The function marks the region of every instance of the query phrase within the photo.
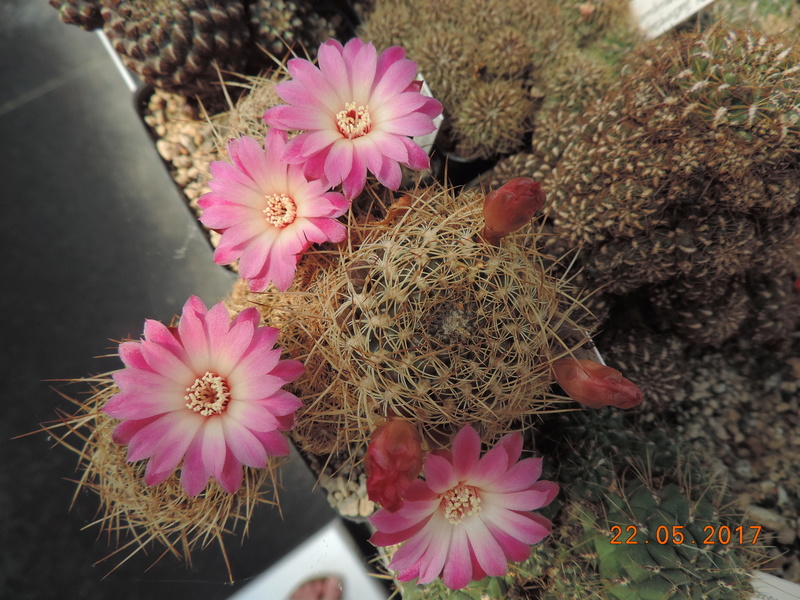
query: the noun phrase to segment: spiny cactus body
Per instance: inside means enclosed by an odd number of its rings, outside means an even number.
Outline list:
[[[752,544],[755,532],[729,512],[725,490],[696,456],[687,455],[670,434],[659,427],[646,432],[618,413],[603,410],[548,415],[537,441],[548,457],[547,476],[559,481],[562,493],[545,514],[555,522],[553,532],[541,543],[533,546],[528,561],[511,564],[505,577],[487,577],[458,591],[448,590],[439,580],[420,587],[414,581],[399,585],[404,598],[416,600],[526,600],[533,598],[548,600],[662,600],[707,599],[746,600],[752,596],[748,570],[757,558],[758,547]]]
[[[88,384],[94,393],[85,401],[72,400],[77,407],[74,413],[45,428],[58,442],[78,455],[81,477],[78,483],[79,490],[87,490],[97,495],[99,500],[98,518],[92,523],[117,540],[129,535],[131,540],[119,549],[129,551],[123,561],[140,551],[147,551],[154,543],[190,564],[192,552],[205,547],[212,541],[219,543],[224,553],[224,535],[235,531],[239,525],[246,532],[251,513],[259,503],[275,504],[276,476],[277,459],[270,459],[266,469],[244,468],[244,486],[235,494],[226,493],[214,479],[199,495],[190,497],[181,485],[180,474],[173,474],[164,482],[152,487],[145,484],[146,461],[127,462],[127,447],[114,442],[113,433],[119,422],[105,414],[102,409],[119,390],[110,376],[114,373],[76,382]]]
[[[301,449],[321,454],[365,444],[371,431],[388,415],[409,419],[430,441],[468,424],[480,425],[484,440],[494,439],[533,414],[552,409],[550,362],[566,353],[566,344],[579,344],[580,340],[560,341],[561,330],[577,331],[571,319],[581,308],[565,283],[552,277],[541,265],[538,255],[524,243],[525,232],[507,235],[499,248],[481,241],[483,193],[473,192],[456,195],[450,190],[436,187],[410,192],[410,208],[391,225],[360,225],[353,234],[353,247],[315,260],[328,262],[302,276],[303,293],[282,298],[251,293],[249,299],[292,340],[285,345],[304,355],[308,374],[297,381],[298,393],[308,403],[299,413],[294,434]]]
[[[644,289],[669,325],[697,344],[719,344],[733,335],[756,313],[757,288],[752,281],[763,274],[784,273],[800,251],[797,233],[800,220],[796,179],[800,126],[800,53],[787,43],[751,32],[715,29],[705,34],[691,34],[648,46],[616,88],[590,107],[577,135],[571,140],[548,183],[556,193],[550,214],[556,235],[579,252],[591,282],[616,295]],[[781,280],[775,297],[787,297],[794,279],[790,275]],[[797,318],[791,302],[781,304],[790,321]]]
[[[292,50],[303,56],[306,52],[313,56],[320,43],[336,35],[336,24],[315,12],[315,3],[308,0],[248,0],[249,17],[254,43],[277,57],[282,57]]]
[[[103,27],[103,18],[101,12],[101,0],[48,0],[49,4],[59,11],[59,17],[62,22],[75,25],[87,30],[94,30]]]
[[[610,22],[621,31],[617,37],[633,39],[634,28],[621,15],[619,1],[602,3],[594,13],[582,15],[577,5],[566,9],[555,2],[532,3],[521,0],[449,0],[432,4],[421,0],[403,0],[399,2],[378,2],[361,27],[360,36],[380,47],[397,44],[404,46],[410,58],[419,62],[420,70],[434,94],[444,105],[444,122],[439,142],[442,148],[466,158],[490,158],[521,150],[525,145],[533,128],[533,118],[542,98],[563,66],[573,61],[575,52],[581,53],[581,60],[594,61],[595,44],[611,29]],[[589,27],[593,33],[578,34],[577,27]],[[610,12],[616,14],[615,18],[600,18]]]
[[[219,90],[220,72],[238,71],[244,66],[247,57],[246,50],[250,35],[247,27],[245,6],[242,0],[228,1],[218,0],[109,0],[103,5],[104,31],[127,67],[136,73],[144,81],[160,88],[187,96]]]

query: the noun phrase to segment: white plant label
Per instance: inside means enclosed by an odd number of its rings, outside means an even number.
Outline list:
[[[714,0],[631,0],[631,6],[633,13],[645,35],[651,39],[658,36],[679,24],[712,2]]]
[[[764,573],[754,572],[752,582],[755,592],[753,596],[753,600],[796,600],[800,599],[800,586],[790,581],[778,578]]]

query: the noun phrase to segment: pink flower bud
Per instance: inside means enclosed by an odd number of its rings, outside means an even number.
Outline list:
[[[496,190],[489,192],[484,202],[483,215],[486,223],[481,236],[488,242],[494,245],[499,245],[500,238],[519,229],[531,221],[536,212],[542,208],[545,202],[546,196],[539,183],[530,178],[520,177],[511,180]]]
[[[421,437],[417,430],[408,422],[400,419],[390,419],[374,431],[368,447],[364,463],[367,477],[366,485],[369,499],[380,504],[383,508],[394,512],[402,506],[402,497],[413,481],[417,479],[423,464]]]
[[[605,406],[612,406],[624,409],[635,407],[643,401],[642,391],[631,381],[623,377],[619,371],[591,360],[566,357],[555,361],[552,366],[555,378],[558,383],[570,398],[590,408],[601,408]]]

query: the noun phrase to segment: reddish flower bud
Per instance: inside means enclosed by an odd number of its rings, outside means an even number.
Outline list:
[[[635,407],[643,401],[642,391],[631,381],[623,377],[619,371],[591,360],[566,357],[555,361],[552,366],[556,381],[564,390],[570,398],[590,408],[601,408],[605,406],[612,406],[624,409]]]
[[[374,431],[368,447],[364,463],[367,477],[366,485],[369,499],[376,502],[389,511],[395,511],[402,506],[402,496],[413,481],[417,479],[423,464],[421,437],[417,430],[408,422],[400,419],[391,419]]]
[[[496,190],[489,192],[486,197],[483,209],[483,215],[486,223],[481,236],[490,244],[499,245],[500,238],[526,225],[543,206],[545,202],[546,196],[539,183],[530,178],[520,177],[511,180]]]

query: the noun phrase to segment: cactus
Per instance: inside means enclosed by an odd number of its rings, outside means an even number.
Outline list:
[[[244,486],[235,494],[229,494],[214,480],[197,496],[189,497],[180,483],[180,475],[173,473],[165,482],[149,488],[144,482],[145,462],[126,462],[127,448],[113,441],[113,431],[120,422],[102,413],[102,408],[119,390],[110,374],[73,381],[90,387],[93,394],[86,400],[69,399],[76,407],[74,412],[41,429],[78,456],[78,468],[81,472],[76,495],[83,490],[96,494],[100,503],[97,518],[90,524],[118,540],[129,535],[129,540],[113,553],[129,551],[119,564],[140,551],[146,552],[153,544],[163,546],[166,551],[190,563],[192,552],[207,546],[213,541],[218,543],[225,558],[225,535],[236,531],[237,527],[244,525],[242,533],[246,533],[250,517],[257,504],[277,505],[277,459],[271,458],[266,469],[244,468]],[[229,574],[233,583],[233,576],[226,558]]]
[[[242,0],[230,2],[222,0],[109,0],[103,4],[104,31],[127,67],[134,72],[145,82],[188,97],[198,94],[219,93],[220,72],[241,70],[247,58],[246,49],[250,36],[246,21],[246,11]]]
[[[736,532],[738,522],[720,518],[717,508],[708,499],[693,497],[675,483],[655,490],[640,482],[634,482],[618,493],[609,494],[604,503],[606,512],[601,516],[587,516],[586,527],[596,553],[600,577],[607,586],[608,597],[620,600],[651,600],[693,598],[705,598],[717,600],[742,600],[751,597],[752,589],[748,582],[749,576],[737,552],[737,546],[718,542],[708,545],[704,543],[709,537],[718,537],[724,531]],[[609,534],[619,527],[625,541],[617,545],[611,544]],[[747,536],[745,543],[753,539],[749,528],[742,527],[742,534]]]
[[[752,544],[755,531],[745,525],[738,531],[741,522],[730,513],[725,489],[709,472],[699,456],[687,454],[664,429],[657,427],[645,431],[617,412],[605,410],[547,415],[537,442],[554,461],[546,465],[547,476],[559,480],[564,494],[548,508],[547,517],[554,519],[554,531],[543,542],[532,547],[529,560],[511,565],[505,577],[487,577],[459,591],[448,590],[438,581],[421,587],[413,582],[399,584],[403,598],[410,600],[521,600],[533,597],[545,600],[623,600],[705,598],[744,600],[752,596],[748,570],[757,561],[760,547]],[[731,530],[731,539],[726,542],[727,530]]]
[[[726,32],[717,28],[706,33],[686,35],[647,46],[628,66],[628,73],[614,90],[588,108],[585,118],[545,185],[557,190],[550,214],[560,244],[579,249],[588,281],[612,294],[623,295],[642,290],[669,326],[693,343],[718,345],[738,333],[756,315],[759,279],[770,277],[771,296],[788,329],[752,332],[764,341],[775,341],[797,324],[797,313],[791,301],[792,269],[800,248],[797,232],[800,221],[795,178],[800,127],[800,52],[777,39],[743,31]]]
[[[73,24],[89,31],[101,28],[103,25],[103,18],[101,12],[101,0],[48,0],[49,4],[59,11],[59,17],[62,22],[69,24]]]
[[[504,80],[499,78],[492,81],[480,81],[470,88],[452,118],[452,129],[456,138],[460,140],[456,147],[457,153],[462,156],[485,156],[495,153],[509,153],[519,148],[527,131],[531,128],[532,105],[529,94],[522,87],[511,86]]]
[[[313,55],[320,43],[336,35],[336,24],[315,11],[314,3],[307,0],[248,0],[249,18],[254,44],[280,58],[291,50]]]
[[[723,525],[734,531],[741,524],[729,511],[726,490],[714,477],[700,456],[690,454],[662,427],[652,425],[646,430],[631,422],[631,417],[607,411],[571,413],[561,418],[559,426],[542,430],[560,432],[542,443],[556,445],[551,450],[557,457],[557,470],[565,495],[566,534],[572,526],[574,550],[568,560],[575,566],[582,565],[582,581],[576,595],[563,593],[565,585],[552,577],[558,566],[543,562],[540,569],[551,574],[538,580],[547,592],[541,597],[554,599],[581,598],[580,589],[594,590],[598,597],[620,600],[700,598],[745,599],[752,593],[747,570],[756,558],[751,529],[742,527],[743,542],[703,544],[712,530],[718,533]],[[620,528],[619,544],[611,544],[616,527]],[[544,560],[545,556],[534,554],[532,560]],[[575,522],[580,524],[581,533],[577,535]]]
[[[634,30],[626,19],[620,18],[623,4],[617,0],[605,3],[591,16],[582,17],[577,5],[565,9],[557,2],[532,3],[521,0],[449,0],[432,4],[418,0],[404,0],[400,2],[377,2],[362,24],[359,35],[381,47],[396,44],[403,45],[411,58],[419,62],[420,69],[434,94],[443,104],[445,118],[439,143],[442,148],[468,158],[491,158],[521,150],[527,142],[540,101],[562,68],[571,68],[574,52],[582,52],[582,59],[594,62],[593,52],[607,59],[616,52],[605,47],[609,42],[603,37],[612,30],[619,41],[617,50],[630,45]],[[592,30],[578,34],[577,29],[585,26]]]
[[[369,432],[387,416],[402,416],[428,435],[429,442],[469,423],[481,425],[483,440],[491,440],[538,413],[553,409],[558,401],[548,392],[552,381],[550,363],[566,353],[566,346],[579,344],[581,340],[560,341],[564,331],[576,331],[572,318],[581,312],[581,304],[572,297],[566,283],[554,278],[542,267],[538,255],[523,243],[525,232],[505,236],[499,248],[479,240],[483,194],[432,187],[409,193],[410,208],[392,225],[362,225],[352,229],[351,249],[306,257],[300,264],[302,293],[282,297],[265,294],[245,294],[245,303],[252,303],[289,338],[285,343],[302,355],[309,374],[298,380],[296,392],[308,403],[299,411],[294,434],[299,447],[311,453],[354,452],[368,441]]]

